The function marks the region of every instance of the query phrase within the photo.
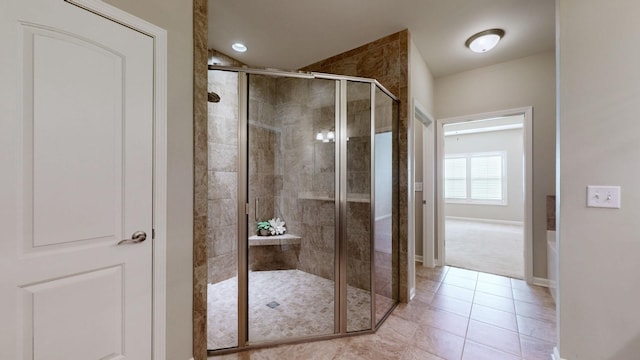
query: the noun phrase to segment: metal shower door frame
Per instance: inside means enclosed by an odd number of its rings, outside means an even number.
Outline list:
[[[215,350],[208,350],[210,355],[266,346],[270,346],[312,340],[331,339],[347,335],[373,333],[382,322],[376,322],[375,262],[375,124],[375,105],[376,89],[380,90],[397,103],[399,99],[374,79],[312,72],[294,72],[209,65],[208,69],[233,72],[238,73],[238,118],[237,201],[238,297],[238,342],[236,348]],[[248,305],[248,226],[249,222],[248,183],[248,161],[249,101],[248,97],[249,78],[251,74],[281,77],[308,79],[335,80],[335,127],[336,131],[335,168],[335,236],[334,280],[335,285],[334,298],[334,330],[333,334],[252,343],[248,337],[249,330]],[[351,332],[347,332],[347,234],[346,230],[347,216],[347,87],[348,81],[370,84],[370,195],[370,277],[371,325],[369,329]],[[392,306],[382,319],[388,317]]]

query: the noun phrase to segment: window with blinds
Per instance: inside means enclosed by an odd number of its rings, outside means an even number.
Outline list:
[[[506,153],[485,153],[479,154],[470,154],[450,156],[444,159],[444,184],[445,200],[453,202],[479,203],[486,204],[506,204],[506,179],[504,166],[506,157]]]
[[[503,158],[501,155],[479,156],[471,156],[470,169],[470,178],[471,200],[503,200],[503,195],[502,187],[503,179]]]
[[[445,159],[444,164],[445,186],[444,184],[445,198],[450,199],[467,199],[467,157],[452,157]]]

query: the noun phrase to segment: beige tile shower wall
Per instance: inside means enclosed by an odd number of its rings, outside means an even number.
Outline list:
[[[298,194],[307,190],[313,178],[313,142],[311,116],[308,105],[308,80],[289,78],[279,78],[276,84],[276,126],[281,129],[282,138],[279,164],[282,168],[282,189],[279,200],[278,212],[285,221],[289,233],[301,236],[305,242],[305,237],[298,200]]]
[[[299,203],[302,210],[302,219],[301,219],[303,230],[299,261],[299,269],[305,272],[313,274],[330,280],[334,280],[335,250],[335,204],[331,201],[300,199]]]
[[[248,113],[249,125],[249,132],[248,136],[249,150],[248,168],[249,174],[248,180],[249,190],[249,221],[248,236],[255,234],[257,221],[265,221],[275,217],[282,217],[275,210],[281,184],[281,180],[277,182],[276,179],[281,179],[282,173],[280,163],[276,160],[279,156],[281,140],[281,131],[273,125],[276,120],[275,111],[276,80],[268,76],[249,74],[249,109]]]
[[[208,77],[208,90],[215,92],[220,96],[220,103],[208,103],[208,146],[209,150],[208,173],[209,184],[208,189],[208,212],[207,241],[208,263],[208,283],[215,283],[235,276],[237,267],[237,216],[236,211],[237,205],[237,155],[238,151],[237,136],[238,107],[237,74],[230,72],[210,71]]]
[[[335,124],[335,85],[334,81],[281,78],[277,80],[276,117],[277,125],[282,131],[281,151],[277,161],[282,169],[282,178],[276,213],[286,221],[288,232],[302,237],[298,266],[300,270],[329,279],[334,280],[335,228],[335,206],[332,201],[309,199],[315,197],[333,197],[335,173],[335,142],[324,143],[315,139],[317,132],[331,130]]]
[[[343,75],[367,77],[376,79],[400,99],[398,130],[398,140],[399,170],[398,177],[393,180],[399,187],[398,203],[397,216],[398,231],[399,249],[399,287],[400,301],[407,302],[408,298],[408,205],[408,117],[408,62],[409,34],[407,29],[345,52],[305,67],[301,70],[339,74]]]
[[[249,74],[249,80],[249,213],[250,233],[252,233],[256,222],[276,217],[282,218],[286,223],[288,233],[304,237],[300,257],[301,269],[328,278],[333,278],[333,257],[334,227],[333,205],[327,206],[326,201],[299,199],[300,194],[321,194],[325,196],[333,192],[334,164],[334,154],[332,145],[314,141],[317,130],[330,130],[334,121],[334,81],[312,81],[300,79],[279,78]],[[276,262],[279,249],[271,248],[272,254],[262,254],[262,262],[271,255]],[[252,252],[265,251],[251,248]]]
[[[275,170],[275,161],[276,151],[280,138],[279,133],[269,129],[263,128],[258,125],[250,124],[248,141],[249,143],[249,176],[248,180],[249,190],[249,223],[248,236],[255,235],[257,221],[266,221],[277,216],[275,212],[276,193],[275,182],[276,175]]]
[[[371,285],[371,257],[370,220],[371,208],[369,202],[347,202],[347,285],[370,291]]]
[[[349,101],[347,108],[347,134],[348,138],[347,147],[347,193],[362,195],[369,197],[371,192],[371,172],[371,149],[370,145],[371,129],[371,102],[368,96],[366,100]]]
[[[347,108],[347,198],[355,198],[370,199],[371,189],[371,109],[370,86],[362,84],[349,84],[348,99],[354,98],[359,100],[348,101]],[[347,202],[347,284],[365,290],[370,290],[371,272],[371,208],[369,200],[365,202]]]
[[[377,91],[376,96],[375,121],[375,128],[376,134],[381,133],[392,131],[392,121],[394,120],[393,109],[394,111],[393,101],[385,94],[384,96],[381,91]]]
[[[312,199],[317,197],[332,198],[335,192],[335,142],[324,143],[315,139],[317,133],[335,130],[335,82],[328,80],[311,80],[249,75],[249,233],[253,233],[256,221],[279,217],[285,220],[288,233],[298,235],[303,238],[299,255],[299,269],[328,279],[334,279],[335,249],[335,205],[333,201]],[[235,210],[237,197],[237,85],[235,72],[211,72],[209,87],[221,96],[220,103],[210,104],[209,143],[210,152],[209,221],[208,245],[209,251],[209,282],[217,282],[235,275],[237,252],[237,223]],[[350,101],[349,110],[348,193],[368,197],[370,190],[370,100]],[[364,289],[370,289],[370,203],[348,203],[348,284]]]

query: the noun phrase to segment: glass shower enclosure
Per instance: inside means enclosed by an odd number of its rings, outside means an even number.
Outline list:
[[[303,73],[209,66],[209,92],[215,92],[218,101],[209,103],[208,142],[209,146],[208,267],[208,348],[212,354],[255,346],[311,339],[338,337],[349,333],[374,331],[395,306],[398,298],[398,132],[398,100],[375,80],[316,73]]]

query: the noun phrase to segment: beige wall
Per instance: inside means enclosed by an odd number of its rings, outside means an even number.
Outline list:
[[[167,264],[167,359],[184,360],[191,358],[192,318],[192,216],[193,210],[192,201],[193,195],[192,166],[193,162],[192,131],[193,126],[192,107],[193,52],[192,41],[192,1],[156,0],[106,0],[106,2],[167,30],[168,34],[168,122],[167,126],[168,158]]]
[[[437,119],[510,109],[529,106],[533,106],[533,272],[534,277],[547,278],[546,241],[546,196],[555,193],[555,53],[551,51],[499,64],[439,78],[435,81],[435,107]]]
[[[431,227],[427,234],[423,234],[423,211],[427,211],[427,216],[433,216],[434,209],[433,188],[433,179],[423,179],[423,168],[432,169],[434,163],[431,157],[424,159],[423,154],[423,146],[434,146],[434,131],[427,131],[427,137],[423,139],[423,124],[413,118],[413,111],[409,111],[413,122],[412,130],[414,143],[413,156],[413,167],[414,182],[423,182],[423,191],[414,191],[415,197],[413,206],[414,212],[414,230],[415,256],[423,256],[423,243],[425,235],[433,237],[435,228]],[[411,39],[409,51],[409,101],[418,101],[432,117],[434,113],[434,79],[428,67],[414,42]],[[427,206],[421,205],[424,198],[427,202]]]
[[[423,57],[414,42],[410,39],[409,58],[409,70],[410,74],[409,79],[409,92],[412,98],[418,100],[426,109],[432,116],[434,112],[434,80],[430,70]]]
[[[628,0],[558,0],[559,40],[558,44],[559,64],[559,176],[559,316],[560,356],[565,359],[603,359],[616,360],[637,359],[640,353],[640,312],[638,308],[640,275],[638,218],[640,211],[638,180],[640,176],[640,123],[638,119],[638,105],[640,97],[640,49],[637,45],[640,26],[637,16],[640,11],[640,2]],[[586,185],[621,185],[621,209],[604,209],[586,208]]]

